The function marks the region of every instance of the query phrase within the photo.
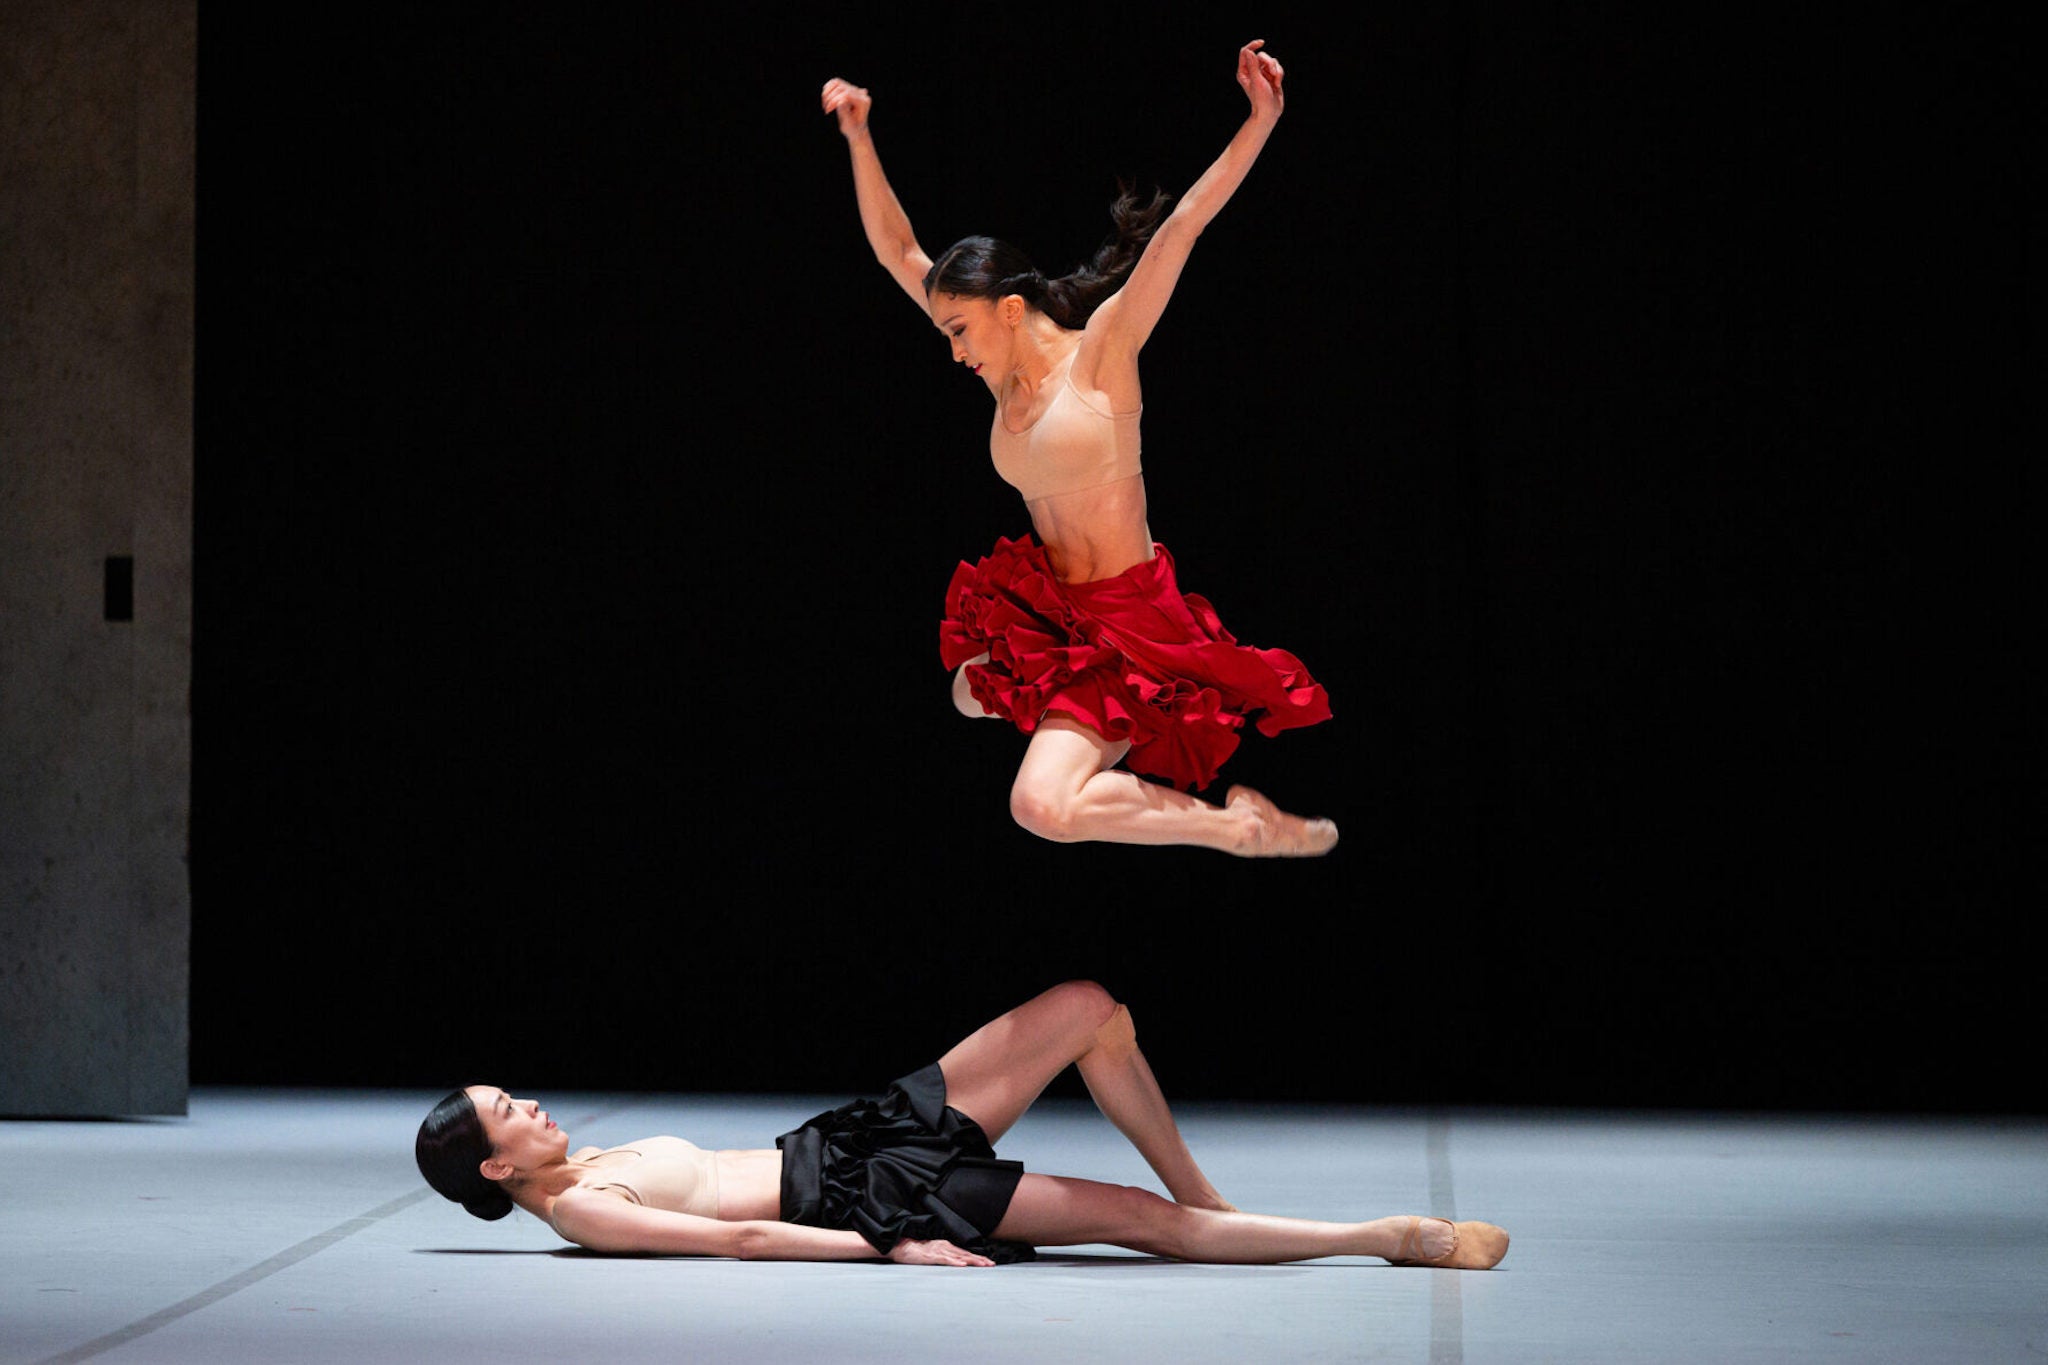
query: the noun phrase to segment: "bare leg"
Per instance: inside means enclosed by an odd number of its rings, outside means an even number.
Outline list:
[[[1462,1268],[1483,1268],[1497,1262],[1506,1251],[1507,1235],[1492,1225],[1400,1216],[1349,1224],[1193,1208],[1166,1201],[1144,1190],[1071,1178],[1025,1174],[994,1236],[1039,1245],[1110,1244],[1183,1260],[1219,1263],[1273,1263],[1337,1255],[1360,1255],[1431,1260],[1448,1257]],[[1412,1229],[1416,1238],[1403,1243]]]
[[[1314,856],[1329,852],[1338,839],[1335,823],[1291,815],[1248,787],[1233,787],[1220,807],[1113,767],[1129,749],[1128,743],[1111,741],[1068,716],[1046,716],[1034,734],[1012,788],[1011,811],[1020,825],[1040,836],[1057,842],[1102,841],[1152,845],[1198,845],[1241,856]]]
[[[1097,983],[1072,980],[1056,986],[978,1029],[939,1059],[951,1106],[977,1121],[993,1143],[1009,1130],[1057,1073],[1076,1063],[1098,1107],[1140,1152],[1177,1201],[1208,1208],[1229,1208],[1193,1159],[1144,1056],[1137,1048],[1128,1011]]]
[[[1141,1153],[1178,1203],[1209,1209],[1234,1210],[1200,1170],[1179,1131],[1168,1104],[1147,1061],[1136,1042],[1134,1025],[1127,1008],[1120,1003],[1096,1035],[1095,1045],[1077,1059],[1078,1068],[1097,1106]]]

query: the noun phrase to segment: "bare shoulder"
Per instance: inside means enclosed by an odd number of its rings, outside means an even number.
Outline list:
[[[591,1228],[601,1225],[599,1211],[615,1197],[610,1194],[576,1185],[562,1191],[549,1202],[545,1212],[545,1222],[560,1236],[574,1244],[591,1246]]]
[[[559,1217],[563,1212],[583,1205],[592,1200],[606,1200],[625,1197],[619,1190],[608,1188],[592,1188],[583,1184],[578,1184],[567,1187],[554,1197],[551,1210],[551,1217]]]
[[[573,1241],[585,1242],[584,1230],[592,1226],[594,1216],[600,1218],[607,1212],[621,1206],[636,1207],[625,1191],[615,1187],[594,1188],[582,1183],[566,1188],[554,1197],[547,1210],[546,1219],[557,1232]]]
[[[546,1216],[554,1230],[565,1239],[589,1249],[610,1254],[663,1254],[736,1255],[742,1235],[741,1225],[703,1216],[644,1207],[618,1191],[607,1191],[580,1185],[568,1188],[554,1198]]]

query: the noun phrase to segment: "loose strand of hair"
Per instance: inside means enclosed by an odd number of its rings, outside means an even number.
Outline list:
[[[1110,208],[1113,230],[1088,261],[1067,276],[1046,282],[1047,313],[1063,327],[1080,328],[1099,305],[1121,288],[1172,204],[1172,196],[1158,189],[1145,199],[1128,181],[1119,181],[1119,195]]]

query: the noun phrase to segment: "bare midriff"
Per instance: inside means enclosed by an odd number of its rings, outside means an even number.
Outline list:
[[[1084,583],[1113,577],[1153,558],[1154,548],[1149,531],[1143,474],[1086,489],[1041,497],[1027,502],[1036,538],[1045,549],[1052,572],[1063,582]]]
[[[716,1153],[719,1183],[718,1218],[724,1221],[776,1220],[780,1217],[781,1174],[782,1155],[779,1149],[723,1149]]]

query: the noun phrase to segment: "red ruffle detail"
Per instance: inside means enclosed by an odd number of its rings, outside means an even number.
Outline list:
[[[1186,789],[1208,787],[1240,741],[1239,731],[1248,718],[1268,737],[1330,718],[1327,694],[1295,656],[1282,650],[1239,645],[1205,598],[1178,590],[1171,553],[1156,545],[1154,558],[1114,578],[1064,585],[1050,572],[1042,546],[1028,537],[999,539],[993,551],[974,565],[961,563],[949,584],[940,635],[941,659],[950,670],[985,652],[989,660],[966,670],[972,693],[984,708],[1030,734],[1048,711],[1070,715],[1110,739],[1132,742],[1125,766]]]

